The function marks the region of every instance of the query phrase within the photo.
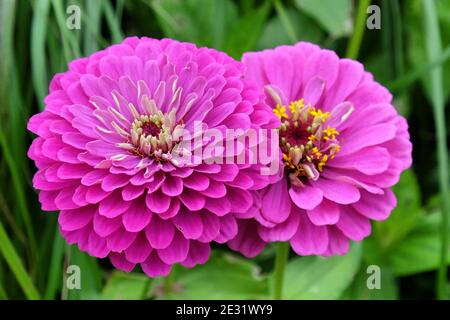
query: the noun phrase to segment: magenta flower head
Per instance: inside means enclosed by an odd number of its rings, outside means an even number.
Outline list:
[[[263,90],[243,79],[244,65],[217,51],[167,39],[161,40],[134,37],[84,58],[71,61],[68,71],[57,75],[52,80],[45,110],[30,119],[28,128],[38,136],[31,145],[29,155],[39,169],[33,179],[34,187],[40,190],[39,197],[43,210],[60,211],[59,222],[62,234],[68,242],[96,257],[109,257],[115,267],[125,271],[131,271],[136,264],[140,264],[144,272],[151,277],[168,274],[176,262],[188,268],[208,260],[211,242],[225,243],[237,235],[237,220],[250,217],[248,213],[258,205],[256,191],[268,185],[271,177],[260,172],[265,165],[257,163],[212,162],[207,160],[223,157],[224,150],[236,150],[225,154],[228,159],[239,156],[250,147],[239,142],[235,136],[221,139],[201,136],[198,130],[207,129],[222,133],[229,129],[239,129],[242,135],[250,130],[277,128],[280,124],[277,118],[262,100],[264,96]],[[234,149],[220,147],[219,142],[226,141],[239,146]],[[215,153],[196,153],[211,146]]]
[[[261,192],[261,209],[254,222],[243,221],[241,230],[236,238],[246,239],[244,247],[239,244],[232,247],[247,256],[255,256],[264,246],[265,242],[278,241],[289,241],[294,251],[300,255],[341,255],[346,253],[349,247],[349,240],[360,241],[371,233],[371,220],[384,220],[396,205],[396,198],[389,188],[398,182],[400,173],[411,165],[411,146],[407,123],[391,105],[392,95],[372,78],[359,62],[347,59],[340,59],[333,51],[321,49],[317,46],[309,43],[299,43],[293,46],[282,46],[275,49],[244,54],[243,61],[247,68],[246,78],[255,81],[266,90],[266,102],[283,123],[279,128],[280,146],[284,163],[283,178]],[[258,230],[249,235],[245,230]]]

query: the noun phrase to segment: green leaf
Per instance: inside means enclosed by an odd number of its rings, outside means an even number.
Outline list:
[[[286,15],[291,22],[299,41],[308,41],[318,43],[322,37],[322,32],[319,26],[312,19],[295,9],[286,9]],[[292,42],[279,16],[276,15],[266,23],[263,31],[258,43],[258,49],[274,48],[274,47],[285,44],[291,44]]]
[[[97,299],[99,298],[102,285],[102,280],[103,274],[100,268],[96,259],[81,251],[75,246],[70,246],[70,254],[69,265],[75,265],[80,268],[81,278],[81,288],[68,290],[68,299]]]
[[[413,231],[393,248],[388,256],[388,260],[394,272],[398,276],[404,276],[434,270],[438,267],[440,256],[440,232],[441,214],[436,212],[420,219]],[[450,263],[450,258],[447,262]]]
[[[423,211],[421,207],[421,197],[420,190],[416,176],[412,170],[408,170],[402,173],[399,183],[394,186],[393,190],[397,199],[397,206],[393,211],[388,219],[374,224],[374,234],[373,236],[382,249],[386,250],[394,244],[400,241],[414,228],[421,216],[423,216]]]
[[[146,291],[148,290],[151,279],[143,274],[133,273],[126,273],[118,271],[114,271],[109,278],[102,292],[101,297],[102,299],[111,300],[138,300],[146,297]]]
[[[347,255],[328,258],[313,256],[302,257],[294,259],[287,265],[283,291],[283,297],[286,299],[338,299],[353,280],[359,268],[361,260],[361,245],[355,242]]]
[[[179,269],[175,276],[174,292],[169,293],[167,297],[173,299],[255,299],[267,297],[268,291],[268,287],[267,278],[263,277],[259,274],[259,269],[255,264],[248,260],[244,260],[233,255],[227,254],[213,253],[207,264],[197,266],[192,269]]]
[[[333,38],[337,38],[349,35],[352,31],[353,25],[351,13],[352,9],[352,0],[296,0],[295,3],[298,8],[303,12],[316,20]]]
[[[233,26],[227,34],[224,46],[224,50],[231,56],[239,60],[243,53],[247,51],[254,50],[257,42],[263,30],[264,25],[270,11],[271,1],[266,0],[265,3],[258,8],[240,17],[233,25]]]
[[[371,282],[369,277],[375,274],[369,269],[367,269],[368,265],[364,265],[357,274],[353,282],[340,299],[363,300],[397,300],[399,295],[398,290],[398,286],[394,275],[391,269],[387,266],[383,265],[379,266],[380,274],[380,288],[368,289],[368,280]]]
[[[146,0],[155,12],[160,25],[164,32],[165,36],[179,40],[193,42],[200,46],[214,47],[218,49],[222,48],[226,30],[229,30],[234,24],[237,17],[237,9],[235,4],[229,0],[214,1],[206,0]]]

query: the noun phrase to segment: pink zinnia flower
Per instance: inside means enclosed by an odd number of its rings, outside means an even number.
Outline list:
[[[231,247],[250,257],[260,253],[266,242],[279,241],[289,241],[294,251],[300,255],[341,255],[346,253],[349,247],[349,240],[360,241],[371,233],[371,220],[385,220],[396,205],[396,198],[389,188],[398,182],[401,172],[411,165],[411,149],[407,123],[393,107],[391,94],[373,79],[360,63],[347,59],[341,59],[333,52],[308,43],[299,43],[293,46],[282,46],[275,49],[244,54],[243,61],[247,67],[246,78],[253,80],[266,89],[266,101],[283,123],[279,129],[281,150],[283,154],[284,169],[282,179],[261,191],[262,206],[254,221],[248,220],[240,222],[240,230]]]
[[[257,86],[243,81],[244,66],[221,52],[167,39],[161,40],[134,37],[85,58],[72,61],[67,72],[56,75],[52,80],[45,110],[29,119],[28,129],[38,135],[29,149],[29,157],[34,160],[39,170],[34,177],[34,187],[40,190],[39,197],[43,210],[60,211],[59,222],[62,234],[67,241],[93,256],[101,258],[109,256],[114,266],[125,271],[131,271],[137,263],[150,277],[169,274],[172,264],[177,263],[190,267],[207,261],[210,251],[210,242],[225,243],[237,235],[237,219],[246,217],[255,204],[253,191],[267,186],[271,178],[260,174],[261,165],[237,164],[182,163],[172,155],[184,137],[182,132],[190,132],[194,138],[194,121],[201,121],[203,126],[223,131],[230,128],[238,128],[244,130],[279,127],[279,121],[262,101],[263,93]],[[212,142],[201,140],[200,145],[207,146]],[[188,147],[177,152],[192,152]]]

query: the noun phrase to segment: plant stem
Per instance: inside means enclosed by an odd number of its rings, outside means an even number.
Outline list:
[[[288,35],[290,40],[292,43],[296,43],[298,41],[298,37],[296,33],[295,29],[287,14],[283,5],[279,0],[274,0],[274,6],[279,17]]]
[[[274,270],[273,276],[274,278],[274,284],[273,297],[276,301],[282,299],[283,295],[283,288],[285,268],[288,260],[289,252],[289,243],[285,242],[280,242],[277,249],[276,254]]]
[[[358,2],[358,6],[354,22],[354,28],[347,50],[346,57],[353,59],[357,59],[359,51],[365,30],[366,26],[366,13],[367,9],[370,4],[370,0],[361,0]]]
[[[443,206],[442,209],[441,235],[441,253],[436,286],[437,286],[437,297],[440,299],[446,299],[448,295],[447,288],[447,275],[448,231],[448,215],[450,214],[449,181],[448,154],[446,136],[446,128],[444,106],[443,79],[443,74],[442,65],[430,72],[430,93],[436,129],[439,180],[441,197]],[[423,7],[427,55],[430,62],[442,55],[442,50],[440,32],[438,22],[438,17],[434,1],[424,0],[422,2]]]

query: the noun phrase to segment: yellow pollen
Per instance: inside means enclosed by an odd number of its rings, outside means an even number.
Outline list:
[[[288,118],[288,116],[286,112],[286,108],[285,106],[281,106],[278,104],[277,104],[275,109],[273,109],[273,112],[278,116],[280,120],[283,118]]]
[[[299,183],[305,179],[317,179],[318,173],[323,171],[328,161],[333,158],[340,150],[339,142],[336,137],[340,134],[337,129],[326,124],[326,122],[331,116],[331,112],[324,112],[319,108],[305,102],[303,98],[292,102],[287,105],[277,104],[273,111],[283,123],[280,128],[280,143],[283,153],[283,161],[286,167],[292,175],[292,181]],[[299,144],[297,135],[301,136],[302,142]]]
[[[300,111],[304,106],[304,100],[302,97],[302,99],[295,101],[291,102],[289,106],[291,113],[294,114],[296,112]]]
[[[335,138],[336,140],[336,136],[339,135],[339,131],[336,130],[336,129],[329,126],[327,128],[323,130],[323,132],[326,136],[324,138],[325,140],[329,140],[330,138],[334,140]]]

